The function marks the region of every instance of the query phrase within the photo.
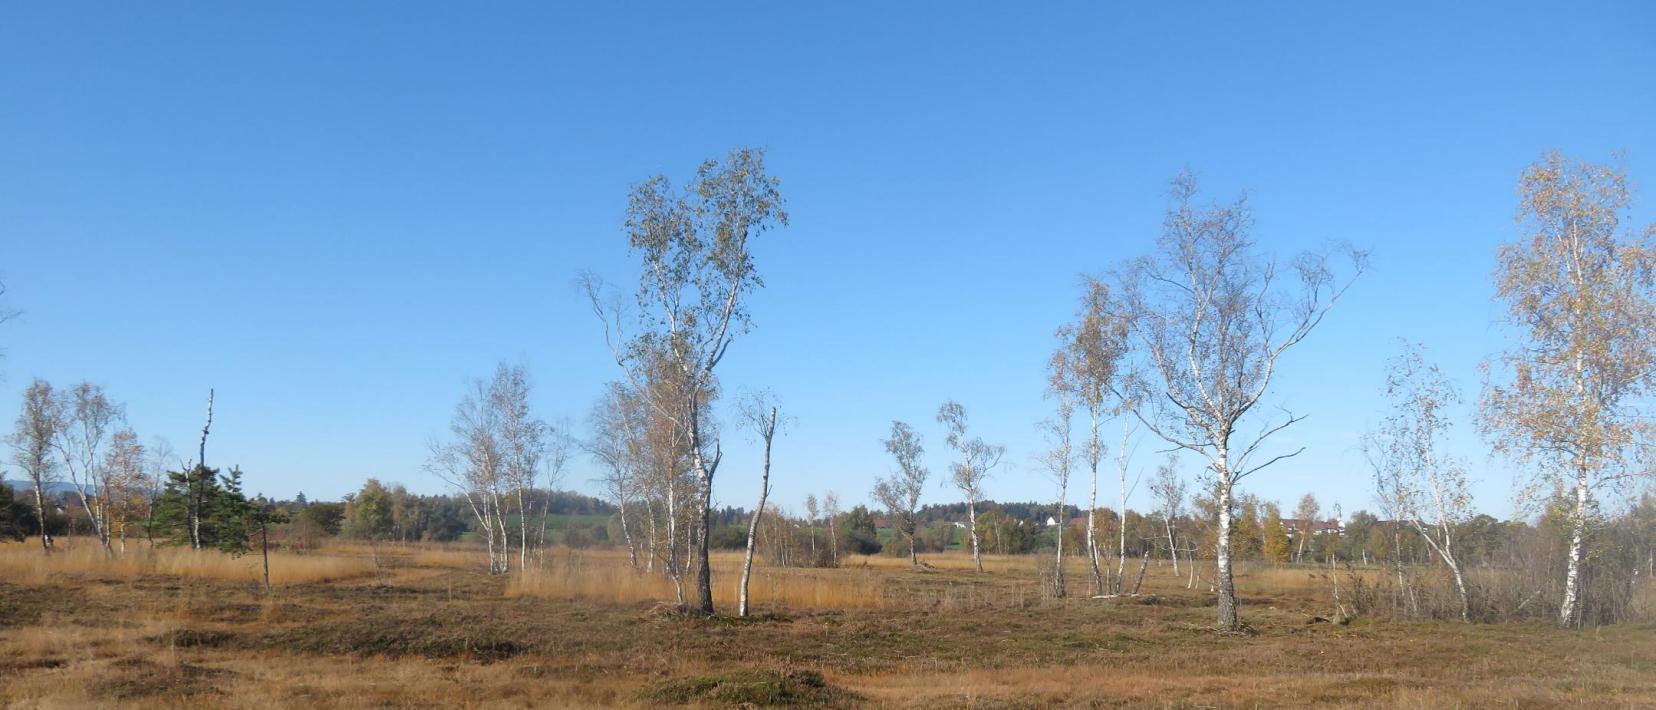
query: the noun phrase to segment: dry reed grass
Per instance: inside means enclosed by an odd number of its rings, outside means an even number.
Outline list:
[[[609,603],[670,602],[677,598],[673,582],[660,572],[648,572],[632,567],[623,551],[574,551],[564,550],[548,564],[517,573],[507,586],[508,597],[537,597],[593,601]],[[755,607],[798,609],[857,609],[886,608],[887,600],[877,575],[869,570],[827,570],[765,567],[755,564],[749,588],[750,602]],[[726,608],[736,605],[741,559],[737,553],[709,555],[714,569],[714,604]],[[685,579],[685,595],[693,594],[694,579]]]
[[[128,551],[109,557],[97,544],[81,544],[60,548],[48,554],[30,545],[0,545],[0,578],[13,584],[38,585],[61,584],[79,580],[128,581],[150,576],[209,579],[232,582],[263,583],[263,561],[258,554],[235,556],[211,550],[196,551],[184,548],[129,545]],[[369,576],[376,571],[370,558],[338,554],[301,554],[273,551],[270,556],[270,582],[276,586],[324,582]]]

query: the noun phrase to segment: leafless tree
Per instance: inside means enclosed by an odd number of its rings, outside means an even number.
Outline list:
[[[603,465],[603,475],[599,480],[608,498],[616,502],[623,540],[628,552],[630,565],[635,569],[640,566],[629,523],[629,504],[638,493],[641,484],[636,467],[639,460],[637,453],[643,445],[637,414],[638,400],[623,383],[613,382],[607,385],[604,394],[588,416],[591,434],[583,447]]]
[[[827,521],[829,544],[829,548],[831,552],[831,565],[838,567],[838,553],[840,546],[837,530],[838,520],[841,514],[840,503],[836,492],[831,490],[824,494],[823,503],[823,510]]]
[[[189,469],[187,462],[179,460],[173,447],[167,439],[158,436],[153,437],[144,460],[145,535],[150,547],[154,547],[154,516],[158,499],[164,489],[168,469],[175,462],[181,472]]]
[[[1308,542],[1316,532],[1315,524],[1320,514],[1320,506],[1314,494],[1306,493],[1301,499],[1295,511],[1295,516],[1306,529],[1298,530],[1295,558],[1296,562],[1302,561]]]
[[[1132,490],[1137,484],[1136,478],[1131,488],[1128,483],[1127,478],[1132,452],[1129,445],[1134,429],[1131,418],[1122,417],[1122,437],[1117,452],[1118,486],[1120,523],[1117,528],[1118,537],[1117,566],[1112,582],[1113,592],[1118,595],[1124,593],[1125,564],[1127,557],[1127,500]]]
[[[779,427],[778,408],[773,397],[768,394],[754,394],[743,403],[739,415],[742,427],[751,430],[763,443],[763,452],[760,493],[756,507],[751,517],[746,542],[738,598],[738,616],[747,617],[749,609],[749,584],[753,555],[759,523],[762,517],[769,492],[772,444]],[[814,496],[811,503],[814,509]]]
[[[573,427],[566,421],[545,426],[544,449],[540,457],[541,475],[545,482],[545,494],[538,512],[539,528],[536,540],[536,563],[545,566],[550,549],[547,539],[553,495],[562,483],[572,450],[578,445],[571,433]]]
[[[663,176],[652,177],[632,190],[626,226],[633,251],[641,257],[641,276],[636,298],[640,310],[642,333],[626,343],[619,342],[621,317],[603,296],[601,284],[590,275],[584,284],[595,310],[604,321],[615,359],[637,386],[650,354],[659,354],[679,372],[678,387],[660,397],[648,388],[651,412],[685,430],[692,469],[699,485],[694,557],[697,564],[697,610],[708,615],[714,612],[707,542],[710,534],[712,485],[721,459],[716,434],[704,430],[706,391],[714,386],[714,373],[734,339],[752,326],[744,298],[763,285],[752,259],[751,240],[788,222],[776,179],[765,172],[762,150],[736,149],[723,161],[705,161],[688,190],[679,191]]]
[[[98,494],[103,501],[109,516],[110,536],[118,538],[121,553],[125,553],[127,534],[132,521],[148,517],[149,499],[147,489],[149,482],[146,466],[146,451],[131,428],[123,428],[113,434],[102,465]]]
[[[945,426],[948,433],[946,441],[960,456],[960,460],[950,464],[951,482],[966,497],[969,533],[976,570],[982,572],[979,535],[975,516],[976,503],[982,496],[982,487],[992,471],[1000,462],[1005,452],[1005,446],[987,444],[981,437],[967,438],[967,417],[963,406],[951,400],[941,406],[937,415],[937,421]]]
[[[1182,512],[1187,490],[1186,483],[1177,471],[1177,456],[1169,455],[1165,461],[1158,467],[1156,477],[1149,489],[1157,502],[1162,518],[1175,577],[1180,574],[1175,528],[1176,521]]]
[[[1074,456],[1072,441],[1072,424],[1074,412],[1074,398],[1072,389],[1066,385],[1073,379],[1070,373],[1070,352],[1068,347],[1060,347],[1049,360],[1049,395],[1056,399],[1056,410],[1054,416],[1042,422],[1039,427],[1047,440],[1047,450],[1042,456],[1042,463],[1052,477],[1058,488],[1057,515],[1058,524],[1053,581],[1053,594],[1062,599],[1067,593],[1064,571],[1064,534],[1068,528],[1067,491],[1073,468]]]
[[[1527,492],[1531,501],[1560,490],[1571,497],[1569,553],[1558,620],[1564,625],[1582,624],[1582,569],[1587,539],[1595,527],[1599,502],[1604,495],[1624,492],[1630,479],[1652,477],[1653,468],[1636,454],[1650,446],[1652,422],[1641,406],[1656,384],[1656,315],[1656,224],[1636,233],[1623,227],[1632,199],[1623,170],[1575,161],[1551,152],[1529,167],[1521,177],[1519,218],[1524,237],[1500,248],[1495,278],[1498,297],[1505,302],[1520,343],[1495,365],[1483,394],[1480,424],[1499,452],[1536,472]]]
[[[814,494],[807,494],[804,503],[806,514],[806,527],[811,549],[812,564],[816,564],[818,557],[816,541],[817,537],[815,527],[820,515],[818,500]]]
[[[489,383],[479,379],[470,384],[467,394],[457,406],[449,427],[451,439],[432,441],[426,468],[465,497],[483,535],[486,546],[491,574],[502,574],[510,571],[509,544],[506,537],[503,505],[505,456],[497,436],[499,412],[493,407]]]
[[[534,489],[548,446],[549,426],[533,415],[529,402],[531,386],[526,368],[501,362],[497,367],[489,386],[487,407],[493,410],[492,420],[497,428],[493,434],[498,441],[501,486],[515,501],[519,527],[519,569],[528,569],[531,538],[529,531],[530,510],[526,501]]]
[[[213,420],[215,393],[214,388],[209,388],[204,424],[198,443],[198,459],[193,468],[187,461],[185,465],[189,487],[186,498],[186,513],[188,520],[192,549],[200,550],[204,548],[204,540],[201,533],[202,521],[207,515],[207,484],[213,474],[205,462],[205,449]]]
[[[897,532],[909,541],[911,566],[918,567],[916,539],[918,501],[930,472],[919,462],[924,451],[919,435],[907,423],[893,420],[890,437],[883,442],[888,453],[893,454],[898,470],[877,482],[872,494],[874,499],[889,512]]]
[[[1471,517],[1471,497],[1466,467],[1440,449],[1450,424],[1443,409],[1459,402],[1458,390],[1436,366],[1426,361],[1419,347],[1408,347],[1389,363],[1385,390],[1391,402],[1391,412],[1377,429],[1364,437],[1363,449],[1374,471],[1377,490],[1385,509],[1414,528],[1452,574],[1459,600],[1462,621],[1471,621],[1467,582],[1455,553],[1456,529]],[[1302,511],[1309,506],[1308,520],[1316,518],[1315,499],[1306,494],[1311,506],[1301,503]],[[1314,527],[1303,532],[1304,537],[1315,533]]]
[[[88,382],[82,382],[63,394],[63,400],[56,408],[63,420],[52,443],[61,458],[78,497],[106,554],[113,554],[110,531],[110,498],[107,494],[111,482],[104,466],[103,447],[113,428],[124,421],[124,407],[110,401],[101,386]]]
[[[59,480],[58,460],[54,453],[54,444],[65,424],[60,401],[49,382],[36,378],[25,391],[22,410],[17,419],[10,443],[13,449],[13,460],[22,471],[33,488],[33,496],[43,552],[51,553],[53,541],[48,529],[46,497],[48,487]]]
[[[1196,181],[1185,173],[1172,182],[1173,207],[1166,214],[1156,255],[1129,262],[1120,274],[1119,312],[1132,333],[1133,367],[1117,395],[1151,431],[1175,447],[1196,453],[1209,461],[1218,509],[1216,560],[1219,601],[1218,624],[1225,630],[1240,628],[1231,564],[1230,533],[1234,516],[1234,486],[1252,474],[1299,451],[1256,460],[1269,437],[1303,418],[1290,413],[1237,440],[1238,430],[1264,397],[1283,354],[1308,336],[1350,284],[1337,282],[1326,254],[1304,253],[1292,262],[1293,284],[1283,285],[1276,261],[1257,255],[1251,238],[1252,218],[1244,199],[1226,205],[1195,205]],[[1367,254],[1347,249],[1354,273],[1363,271]]]

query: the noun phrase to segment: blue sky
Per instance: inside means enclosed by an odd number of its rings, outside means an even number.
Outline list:
[[[1189,166],[1217,199],[1250,193],[1262,247],[1283,255],[1336,238],[1374,249],[1374,267],[1308,343],[1289,356],[1270,400],[1310,416],[1277,441],[1307,452],[1251,479],[1244,488],[1289,506],[1308,489],[1349,511],[1374,506],[1356,438],[1382,416],[1381,367],[1401,336],[1423,342],[1475,401],[1479,362],[1505,346],[1489,279],[1495,245],[1514,238],[1515,178],[1545,149],[1603,161],[1620,149],[1642,199],[1634,214],[1643,225],[1656,215],[1656,9],[1633,3],[1299,5],[1263,10],[1234,4],[792,4],[498,3],[485,8],[413,3],[7,4],[0,13],[0,274],[21,317],[0,328],[2,401],[15,402],[30,378],[98,381],[125,402],[138,431],[192,449],[207,387],[219,392],[209,462],[243,467],[251,490],[335,498],[371,475],[433,492],[441,485],[420,470],[428,437],[441,432],[465,383],[506,358],[532,368],[541,415],[580,424],[603,382],[618,375],[573,278],[586,267],[629,285],[635,276],[620,225],[629,186],[658,172],[683,180],[699,161],[743,144],[766,148],[794,222],[756,247],[768,286],[752,300],[757,329],[734,346],[721,374],[728,389],[771,387],[799,423],[776,448],[776,496],[786,506],[832,487],[851,506],[891,467],[879,443],[895,417],[918,425],[939,478],[948,461],[934,411],[948,397],[966,404],[975,432],[1009,447],[1009,463],[987,489],[993,499],[1048,499],[1053,487],[1033,463],[1051,332],[1075,311],[1078,277],[1149,250],[1160,222],[1167,180]],[[1512,512],[1512,471],[1489,457],[1467,418],[1454,443],[1477,471],[1479,506],[1501,515]],[[757,447],[732,440],[715,497],[746,505],[756,497]],[[595,467],[577,459],[568,484],[588,491]],[[1155,466],[1154,441],[1139,445],[1134,470]],[[940,484],[925,500],[955,500]]]

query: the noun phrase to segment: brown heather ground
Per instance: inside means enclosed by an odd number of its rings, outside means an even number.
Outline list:
[[[838,570],[755,570],[759,617],[750,620],[680,617],[658,602],[672,587],[624,571],[620,554],[554,552],[545,572],[510,580],[479,574],[480,553],[461,549],[380,547],[378,570],[366,546],[274,560],[278,589],[267,601],[245,571],[258,561],[176,551],[135,552],[113,566],[83,544],[43,564],[38,548],[0,544],[0,703],[25,707],[516,707],[801,705],[870,707],[1285,706],[1656,706],[1656,625],[1626,625],[1572,633],[1534,624],[1471,625],[1359,619],[1346,626],[1307,621],[1331,613],[1326,582],[1307,570],[1261,570],[1240,577],[1249,635],[1215,634],[1212,595],[1185,591],[1167,570],[1152,567],[1142,597],[1107,600],[1050,598],[1041,592],[1033,558],[995,558],[981,576],[960,556],[933,556],[934,570],[915,572],[889,559],[859,559]],[[717,558],[721,603],[727,608],[736,557]],[[1082,592],[1089,581],[1079,564],[1071,571],[1072,589]]]

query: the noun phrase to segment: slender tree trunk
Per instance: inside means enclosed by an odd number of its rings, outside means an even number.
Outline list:
[[[910,517],[911,522],[908,525],[908,530],[907,534],[910,544],[911,567],[918,568],[917,550],[917,546],[915,525],[912,521],[913,513],[911,510]]]
[[[1096,520],[1098,477],[1098,466],[1101,455],[1099,436],[1099,425],[1097,411],[1092,411],[1091,416],[1089,447],[1089,465],[1091,477],[1091,487],[1087,520],[1086,543],[1094,584],[1093,596],[1102,596],[1105,592],[1102,572],[1099,562],[1099,554],[1096,536]]]
[[[547,548],[546,539],[549,523],[551,496],[551,482],[549,481],[548,495],[541,507],[541,512],[539,516],[539,530],[536,543],[538,563],[543,570],[547,563]],[[628,540],[628,550],[630,556],[632,552],[629,538],[625,535],[624,516],[623,525],[624,540]]]
[[[267,597],[271,592],[268,537],[267,522],[261,518],[260,522],[261,544],[263,571],[264,590]]]
[[[686,605],[682,567],[679,555],[678,522],[679,512],[677,504],[677,480],[668,480],[667,512],[668,541],[667,574],[674,584],[677,603],[682,607]]]
[[[648,546],[644,570],[648,573],[654,571],[654,562],[659,553],[659,547],[656,516],[654,502],[651,498],[645,497]]]
[[[1137,575],[1136,581],[1131,593],[1132,597],[1139,594],[1151,554],[1151,546],[1147,545],[1142,557],[1141,563],[1141,567]]]
[[[831,554],[832,565],[837,568],[839,566],[838,555],[839,541],[837,535],[835,515],[829,513],[827,522],[829,535],[829,542]]]
[[[748,617],[749,603],[749,583],[757,529],[762,515],[768,494],[768,484],[770,469],[772,434],[776,430],[777,414],[776,407],[771,407],[769,422],[765,430],[765,444],[761,483],[761,491],[755,511],[750,521],[739,588],[738,617]]]
[[[1456,587],[1460,609],[1460,617],[1463,622],[1470,622],[1469,592],[1459,563],[1454,554],[1452,546],[1453,541],[1451,525],[1446,522],[1440,522],[1435,525],[1437,538],[1432,534],[1421,520],[1413,520],[1412,522],[1424,541],[1450,570]]]
[[[1126,476],[1128,465],[1128,440],[1130,433],[1130,421],[1123,413],[1122,418],[1123,425],[1121,445],[1117,457],[1118,462],[1119,508],[1120,520],[1118,554],[1114,585],[1115,593],[1120,594],[1123,590],[1126,553],[1127,525],[1127,492]]]
[[[971,544],[975,567],[977,572],[983,572],[979,547],[979,538],[975,518],[975,502],[968,500],[968,519]],[[972,498],[976,497],[974,492]]]
[[[1175,542],[1175,538],[1170,515],[1164,522],[1169,546],[1169,550],[1173,568],[1173,574],[1175,577],[1180,576],[1180,572],[1178,552]]]
[[[628,552],[629,558],[629,564],[635,571],[638,567],[638,561],[635,547],[629,531],[627,520],[627,510],[625,497],[622,497],[619,502],[619,508],[620,524],[624,542]]]
[[[1448,557],[1459,596],[1461,618],[1463,622],[1470,623],[1470,609],[1468,588],[1460,566],[1451,553]]]
[[[529,539],[527,534],[528,526],[528,509],[525,504],[523,487],[519,487],[516,495],[520,520],[520,572],[528,569],[528,546]]]
[[[205,422],[199,442],[198,459],[198,467],[195,484],[192,488],[192,504],[189,508],[192,548],[198,550],[203,548],[200,529],[203,503],[205,495],[205,486],[202,480],[209,474],[205,459],[205,446],[213,419],[214,390],[210,387]]]
[[[1057,531],[1056,560],[1054,571],[1054,596],[1062,599],[1066,594],[1066,588],[1064,572],[1064,534],[1067,528],[1067,518],[1064,489],[1061,487],[1058,508],[1058,514],[1054,517],[1066,519],[1059,522]]]
[[[43,478],[36,476],[34,480],[34,496],[40,540],[44,554],[52,552],[53,541],[49,532],[43,490]]]

